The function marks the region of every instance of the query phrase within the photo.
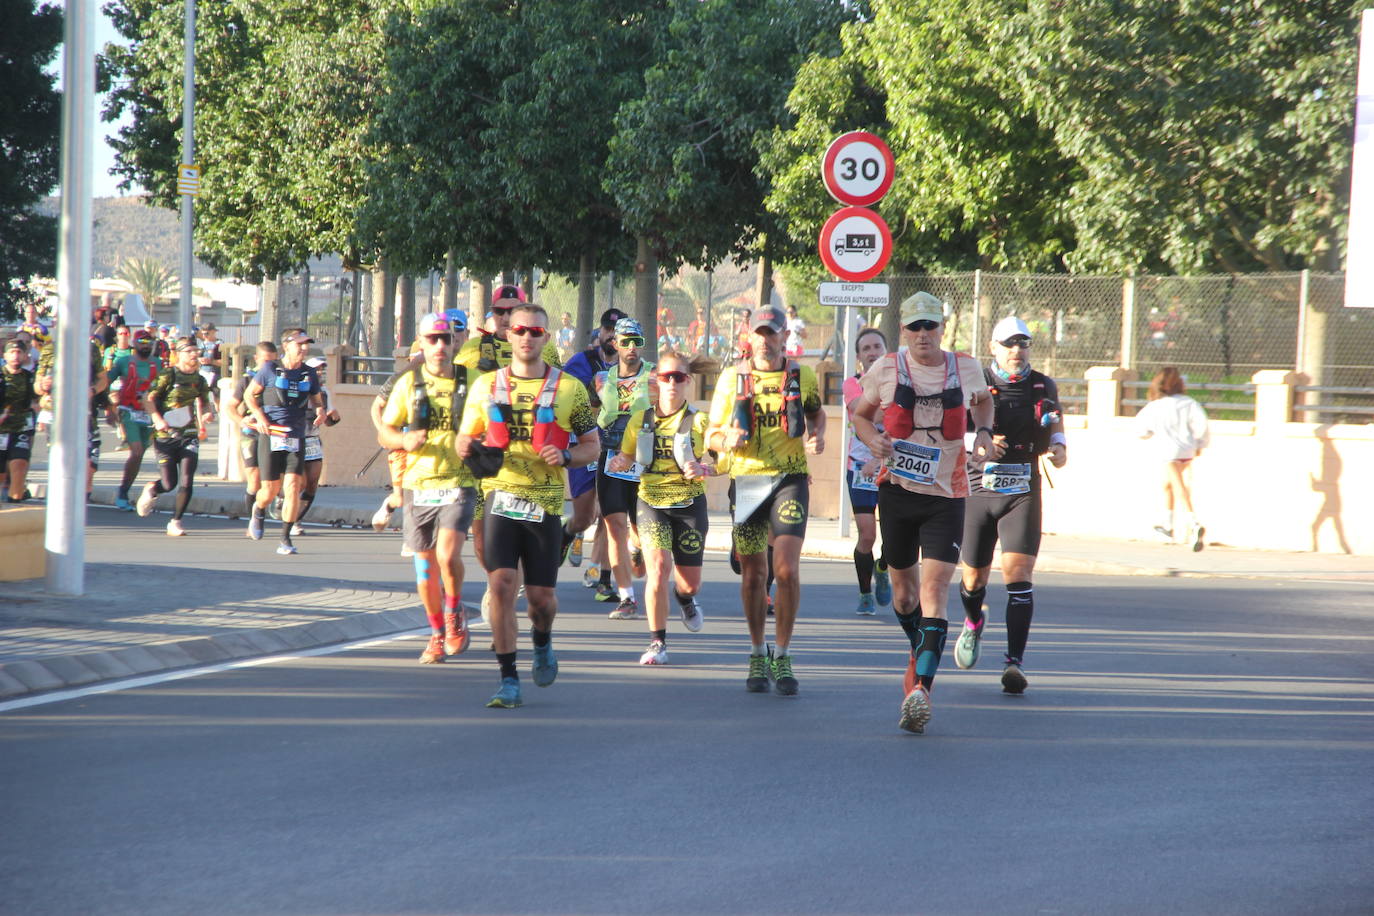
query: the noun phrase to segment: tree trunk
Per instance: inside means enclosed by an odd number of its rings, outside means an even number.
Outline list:
[[[370,334],[367,353],[372,356],[390,356],[394,350],[395,332],[395,302],[396,282],[394,274],[389,270],[387,259],[382,257],[372,271],[372,295],[370,305]]]
[[[658,293],[658,261],[647,240],[642,236],[637,239],[637,249],[635,269],[635,316],[640,323],[645,335],[645,344],[641,354],[646,361],[657,363],[657,324],[656,317]]]
[[[441,308],[446,311],[457,308],[457,296],[458,270],[455,250],[451,248],[446,253],[441,299],[442,303]]]
[[[592,254],[584,253],[579,258],[578,300],[574,352],[584,349],[590,339],[593,328],[598,324],[595,308],[595,262]]]
[[[773,283],[773,264],[769,256],[763,255],[758,262],[758,271],[755,296],[756,308],[763,308],[771,304]]]
[[[469,300],[470,304],[469,317],[470,334],[475,334],[479,328],[485,329],[485,317],[491,306],[493,291],[493,285],[490,280],[484,277],[473,277],[470,281],[471,287]]]
[[[416,328],[416,293],[415,278],[410,275],[404,275],[398,279],[398,322],[397,335],[400,346],[407,347],[414,341]]]

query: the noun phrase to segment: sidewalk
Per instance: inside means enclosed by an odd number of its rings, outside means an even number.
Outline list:
[[[0,700],[191,666],[304,649],[416,629],[422,621],[414,594],[309,577],[263,576],[234,572],[210,572],[168,566],[159,570],[159,588],[132,595],[115,585],[129,568],[114,564],[89,564],[86,595],[73,600],[45,594],[42,580],[0,584]],[[1234,577],[1275,580],[1374,583],[1374,560],[1368,557],[1244,550],[1211,545],[1197,554],[1184,547],[1144,541],[1093,540],[1046,535],[1037,566],[1039,572],[1102,575]],[[374,488],[321,487],[310,520],[339,527],[367,527],[384,494]],[[243,515],[242,484],[198,477],[190,512],[235,517]],[[836,520],[811,519],[805,546],[806,556],[847,560],[852,556],[853,538],[840,538]],[[118,478],[112,445],[103,471],[97,473],[93,502],[112,506]],[[707,549],[725,551],[729,545],[729,522],[724,513],[712,513]],[[46,468],[40,464],[32,474],[30,488],[39,498],[45,493]],[[152,462],[148,459],[138,484],[151,479]],[[196,595],[233,596],[225,600],[182,598]],[[159,508],[170,509],[170,493],[159,500]]]

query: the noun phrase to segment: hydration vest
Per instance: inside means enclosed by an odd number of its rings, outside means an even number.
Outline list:
[[[430,430],[429,400],[421,366],[418,364],[411,369],[413,385],[409,428],[417,430]],[[453,363],[454,375],[454,385],[450,405],[450,426],[456,431],[466,400],[468,390],[467,381],[467,366]]]
[[[134,357],[130,357],[126,364],[126,372],[121,385],[118,402],[120,406],[124,406],[137,410],[140,406],[154,382],[159,375],[162,367],[157,364],[155,357],[150,357],[147,364],[153,367],[146,381],[138,378],[137,365],[138,360]]]
[[[800,367],[794,359],[787,359],[784,368],[782,425],[789,438],[799,438],[805,433],[805,414],[801,400]],[[748,359],[740,359],[736,365],[736,392],[735,405],[732,412],[732,425],[747,432],[745,443],[753,436],[753,409],[754,393],[753,370]]]
[[[957,355],[946,350],[944,387],[938,395],[916,395],[905,355],[899,352],[889,356],[895,360],[897,382],[892,401],[883,411],[883,426],[888,435],[895,439],[906,439],[916,430],[939,430],[945,440],[961,439],[967,424],[962,388],[958,374]],[[931,427],[916,427],[914,410],[918,403],[931,401],[939,398],[943,412],[941,425]]]
[[[1060,407],[1049,395],[1048,378],[1032,368],[1023,378],[1010,382],[1000,377],[991,369],[984,369],[984,376],[993,399],[995,432],[1006,437],[1006,454],[1037,456],[1048,451],[1051,425],[1060,418]]]
[[[536,401],[534,422],[531,431],[531,446],[537,454],[545,444],[551,444],[560,449],[568,448],[570,433],[557,424],[553,405],[562,371],[556,367],[547,366],[542,386]],[[509,367],[498,370],[493,381],[491,396],[488,403],[488,420],[484,444],[490,447],[507,449],[511,442],[509,426],[513,419],[510,397],[511,389]]]

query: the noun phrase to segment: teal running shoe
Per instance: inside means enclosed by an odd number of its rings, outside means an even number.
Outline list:
[[[982,623],[975,629],[966,620],[955,645],[954,658],[957,666],[961,669],[972,669],[976,664],[979,656],[981,637],[987,625],[987,617],[985,616]]]
[[[507,677],[502,679],[501,687],[486,704],[487,708],[504,708],[509,709],[523,706],[519,679]]]
[[[889,571],[874,569],[874,596],[877,604],[882,607],[890,606],[892,599],[892,591]]]
[[[861,593],[859,597],[859,601],[855,611],[856,615],[863,616],[875,616],[877,605],[874,594],[870,593]]]
[[[553,684],[558,672],[558,663],[551,642],[543,647],[536,646],[533,648],[532,679],[537,687],[547,687]]]

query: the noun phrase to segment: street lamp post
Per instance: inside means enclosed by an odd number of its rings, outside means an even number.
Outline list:
[[[196,0],[185,0],[184,66],[183,71],[183,169],[194,166],[194,115],[195,93],[194,83],[196,19]],[[183,185],[181,189],[181,219],[182,239],[181,262],[181,291],[178,324],[181,334],[190,335],[192,322],[193,268],[193,227],[195,194]]]

